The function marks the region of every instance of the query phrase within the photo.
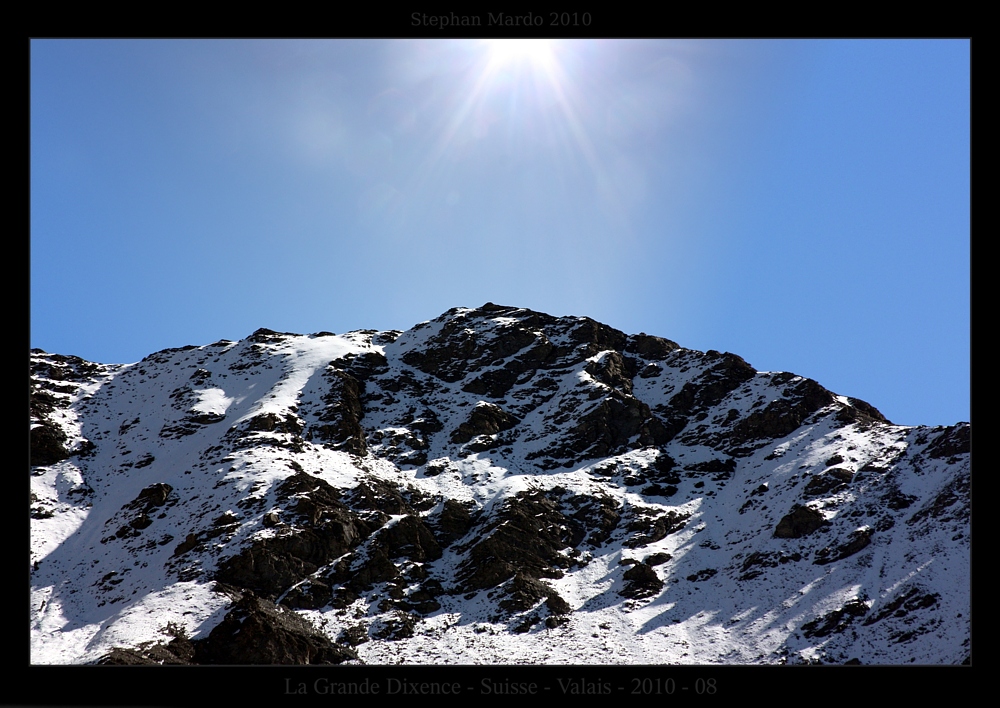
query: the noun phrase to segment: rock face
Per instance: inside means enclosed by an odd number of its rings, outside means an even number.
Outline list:
[[[152,664],[221,665],[245,664],[268,665],[337,664],[359,659],[356,652],[348,647],[337,645],[296,613],[279,607],[248,592],[232,608],[205,639],[191,640],[182,634],[165,644],[161,643],[136,649],[115,648],[96,663],[107,665],[148,665]]]
[[[692,351],[659,336],[629,335],[585,317],[560,317],[488,303],[479,309],[457,308],[407,331],[298,335],[261,329],[242,341],[160,351],[133,365],[109,366],[34,350],[31,371],[32,660],[38,663],[198,664],[477,663],[958,663],[969,656],[969,591],[969,562],[970,428],[967,422],[944,428],[894,426],[871,405],[790,373],[760,373],[736,354]],[[163,621],[127,647],[116,641],[133,617],[150,615]],[[63,643],[46,626],[85,633],[97,623],[103,639]],[[707,640],[691,650],[685,638],[706,631],[725,633],[725,656]],[[705,607],[719,620],[706,630]]]
[[[193,663],[206,664],[338,664],[359,658],[351,648],[336,645],[304,619],[292,611],[285,610],[248,593],[226,615],[222,622],[213,629],[207,638],[196,643]]]

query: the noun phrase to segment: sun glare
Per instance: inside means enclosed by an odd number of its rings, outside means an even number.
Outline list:
[[[597,196],[606,212],[613,215],[616,224],[626,224],[627,211],[620,183],[606,166],[608,150],[588,132],[586,117],[603,114],[605,107],[592,102],[591,94],[582,90],[586,61],[593,61],[600,50],[600,44],[553,39],[477,39],[445,45],[465,53],[462,62],[452,62],[468,67],[449,102],[450,111],[427,156],[427,167],[421,174],[431,174],[460,156],[468,155],[479,143],[501,151],[518,164],[526,164],[530,156],[549,155],[558,169],[568,176],[580,175],[580,168],[591,175]]]
[[[495,69],[517,64],[529,64],[538,68],[544,68],[550,65],[552,61],[552,45],[549,40],[539,39],[496,39],[492,40],[485,40],[488,48],[490,66]]]

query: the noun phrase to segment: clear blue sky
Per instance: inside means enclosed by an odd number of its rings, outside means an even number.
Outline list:
[[[586,315],[625,331],[662,335],[692,349],[734,351],[760,370],[785,370],[811,377],[838,393],[868,400],[897,424],[949,424],[970,418],[970,42],[963,40],[720,41],[572,40],[523,47],[470,40],[195,41],[34,40],[31,48],[31,345],[102,362],[133,362],[158,349],[245,337],[259,327],[302,333],[409,327],[455,306],[477,306],[489,301],[564,315]]]

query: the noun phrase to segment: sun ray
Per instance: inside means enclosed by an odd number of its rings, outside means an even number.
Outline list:
[[[488,71],[494,71],[506,67],[527,64],[534,68],[547,68],[554,62],[552,41],[543,39],[493,39],[484,41],[489,54],[489,60]]]

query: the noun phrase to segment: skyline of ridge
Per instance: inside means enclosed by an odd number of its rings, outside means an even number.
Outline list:
[[[563,40],[517,46],[472,40],[31,40],[31,346],[103,363],[130,363],[164,348],[246,337],[260,327],[292,332],[406,329],[456,306],[477,307],[488,300],[558,315],[586,316],[627,333],[647,332],[699,351],[731,351],[761,370],[789,371],[870,403],[899,425],[948,425],[970,418],[970,42],[966,40]]]

